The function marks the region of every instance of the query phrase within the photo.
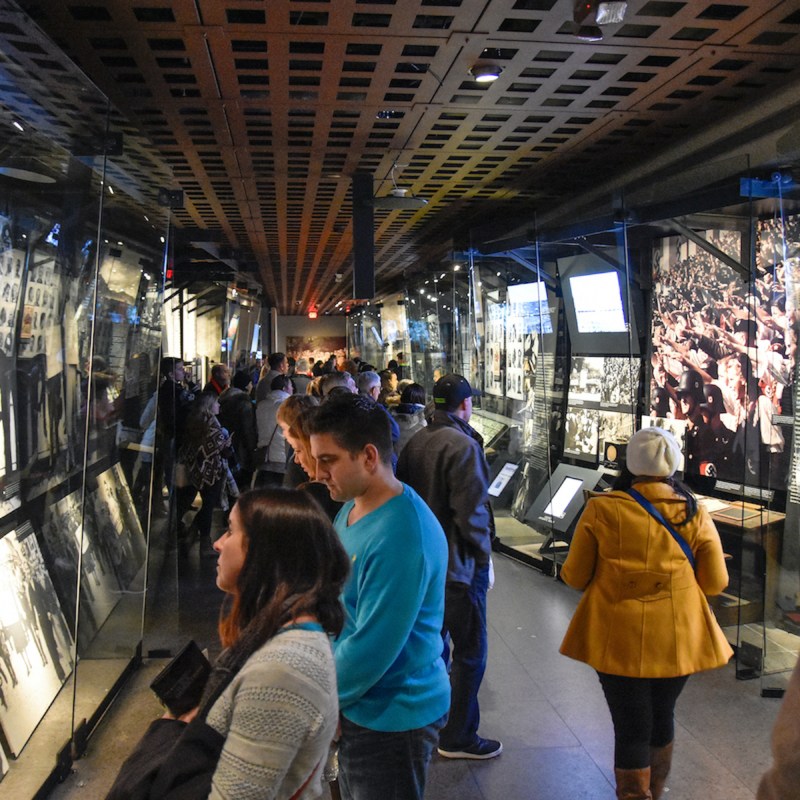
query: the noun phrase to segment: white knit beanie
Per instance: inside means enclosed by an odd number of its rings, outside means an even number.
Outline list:
[[[680,462],[682,454],[680,446],[672,433],[662,428],[648,427],[637,431],[629,440],[626,451],[626,462],[628,470],[636,476],[669,477],[674,474]]]

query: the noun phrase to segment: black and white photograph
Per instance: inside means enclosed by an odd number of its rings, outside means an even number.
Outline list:
[[[0,724],[12,755],[18,755],[71,672],[73,641],[71,636],[32,527],[26,522],[5,535],[0,542]]]
[[[0,215],[0,353],[7,357],[13,357],[15,353],[18,302],[22,276],[26,255],[25,251],[13,247],[12,224],[8,217]]]
[[[503,379],[506,359],[505,342],[506,304],[494,302],[487,299],[487,317],[485,351],[485,390],[488,395],[503,396],[505,388]]]
[[[552,333],[546,290],[543,283],[508,285],[508,295],[507,318],[505,328],[506,336],[505,349],[506,357],[505,361],[507,396],[513,399],[528,401],[530,395],[529,388],[535,381],[527,379],[535,374],[535,369],[539,337],[543,332]]]
[[[128,588],[144,561],[146,546],[142,529],[123,473],[119,464],[115,465],[98,476],[97,487],[89,496],[89,506],[93,519],[99,547],[103,550],[113,569],[120,585],[124,589]]]
[[[506,382],[506,396],[512,399],[524,400],[523,391],[523,355],[525,320],[521,313],[522,307],[518,305],[508,305],[509,311],[505,328],[506,338],[505,342],[506,362],[505,378]]]
[[[626,407],[631,409],[635,408],[638,387],[639,361],[633,359],[617,357],[605,357],[603,365],[603,376],[600,402],[602,407]]]
[[[598,414],[599,422],[599,438],[601,443],[625,443],[634,434],[634,425],[635,419],[633,414],[624,412],[599,410]]]
[[[565,435],[564,454],[578,459],[590,461],[596,461],[598,456],[599,440],[599,414],[598,410],[573,407],[568,407],[565,422]]]
[[[568,394],[568,400],[570,404],[599,404],[602,397],[602,389],[604,377],[604,358],[596,356],[577,356],[572,358]]]
[[[106,549],[99,546],[96,531],[92,520],[84,528],[81,521],[81,492],[77,490],[48,506],[41,529],[41,547],[71,631],[74,627],[78,569],[80,562],[80,615],[78,621],[78,643],[82,652],[98,631],[120,599],[120,585],[111,559]]]

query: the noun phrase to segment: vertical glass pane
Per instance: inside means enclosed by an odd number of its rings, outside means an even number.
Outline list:
[[[0,607],[0,679],[3,683],[0,722],[6,747],[0,759],[7,796],[33,796],[48,777],[60,753],[79,752],[141,641],[151,469],[143,415],[156,387],[155,368],[160,350],[163,225],[155,198],[145,198],[130,178],[137,142],[123,143],[119,122],[107,101],[17,8],[1,6],[0,51],[4,54],[2,110],[4,141],[0,162],[0,580],[4,597]],[[33,52],[47,55],[45,67],[29,63]]]

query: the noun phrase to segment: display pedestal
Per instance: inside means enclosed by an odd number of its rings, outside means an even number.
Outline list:
[[[710,513],[716,525],[725,551],[729,556],[730,585],[723,594],[709,601],[730,642],[736,650],[737,677],[744,679],[756,678],[765,673],[787,668],[786,659],[795,659],[800,645],[800,638],[784,629],[784,612],[777,603],[781,548],[784,533],[785,515],[751,502],[741,501],[721,503],[715,499]]]

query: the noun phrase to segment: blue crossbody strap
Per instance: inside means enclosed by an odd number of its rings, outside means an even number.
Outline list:
[[[691,565],[693,570],[696,568],[694,556],[688,543],[650,502],[636,490],[631,488],[625,491],[641,505],[649,514],[666,528],[681,548]]]

